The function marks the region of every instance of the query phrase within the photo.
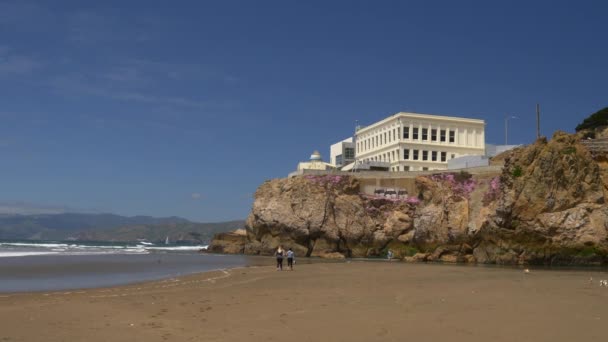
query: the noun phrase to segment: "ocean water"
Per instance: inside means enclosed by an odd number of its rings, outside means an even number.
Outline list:
[[[34,242],[30,241],[0,241],[0,292],[24,292],[75,289],[112,286],[179,276],[194,273],[247,265],[247,257],[232,255],[218,255],[198,253],[207,246],[155,245],[147,242],[131,243],[55,241]]]

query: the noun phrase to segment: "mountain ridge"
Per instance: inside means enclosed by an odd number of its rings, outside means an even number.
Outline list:
[[[221,222],[211,222],[207,223],[195,222],[177,216],[165,217],[156,217],[140,215],[134,216],[124,216],[108,213],[60,213],[58,214],[34,214],[30,215],[18,214],[0,214],[0,239],[46,240],[50,239],[63,240],[69,239],[87,241],[94,240],[117,241],[133,241],[141,239],[152,241],[163,241],[167,236],[173,241],[200,243],[207,243],[214,234],[244,227],[244,220],[236,220]]]

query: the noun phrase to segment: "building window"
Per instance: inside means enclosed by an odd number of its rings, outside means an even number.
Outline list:
[[[376,134],[375,138],[375,142],[374,147],[377,147],[378,145],[378,137]]]
[[[404,127],[403,134],[403,138],[405,139],[409,139],[409,127]]]
[[[341,166],[343,162],[342,155],[337,155],[335,158],[336,167],[337,166]]]
[[[392,140],[395,140],[396,138],[396,129],[393,129],[392,133],[393,135],[392,136]]]
[[[426,161],[427,159],[428,161],[428,151],[424,150],[422,152],[422,160]]]
[[[405,149],[403,150],[404,152],[404,160],[409,160],[409,149]]]
[[[391,160],[395,160],[395,154],[393,150],[391,153]]]
[[[446,162],[447,152],[441,152],[441,162]]]
[[[344,156],[345,160],[354,159],[355,155],[355,152],[353,148],[345,148],[344,151]]]
[[[384,137],[384,138],[383,140],[385,145],[387,142],[387,135],[385,132],[383,135]]]
[[[423,166],[422,171],[428,171],[428,167],[424,167]]]
[[[413,150],[413,160],[418,160],[418,152],[420,151],[416,150]]]
[[[419,132],[417,127],[414,127],[413,130],[413,138],[414,140],[418,140],[418,132]]]
[[[437,141],[437,129],[431,129],[431,141]]]
[[[440,130],[440,142],[445,142],[446,140],[446,130]]]
[[[454,159],[455,158],[455,154],[451,154],[451,159]]]
[[[428,129],[426,128],[422,128],[422,140],[428,140]]]
[[[410,166],[404,166],[404,171],[409,171],[410,170]]]
[[[437,151],[432,151],[431,154],[431,161],[437,161]]]
[[[455,131],[451,130],[449,132],[449,141],[450,143],[454,143],[455,141]]]

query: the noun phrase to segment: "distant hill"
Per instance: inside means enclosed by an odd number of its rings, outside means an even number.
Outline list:
[[[234,230],[245,226],[242,220],[214,223],[202,223],[194,222],[178,217],[170,217],[158,218],[147,216],[138,216],[128,217],[111,214],[96,214],[64,213],[62,214],[23,215],[0,215],[0,239],[49,240],[64,240],[71,239],[89,241],[135,241],[139,239],[145,239],[151,242],[157,242],[164,241],[167,235],[172,242],[208,243],[216,233]]]

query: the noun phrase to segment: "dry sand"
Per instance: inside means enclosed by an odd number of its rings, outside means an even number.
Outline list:
[[[112,288],[62,292],[0,295],[0,341],[313,341],[602,341],[608,339],[608,288],[599,286],[599,279],[608,279],[607,273],[600,271],[559,271],[533,270],[528,275],[517,269],[375,262],[352,262],[321,264],[298,265],[295,271],[278,272],[271,266],[265,266],[218,271],[171,280]]]

